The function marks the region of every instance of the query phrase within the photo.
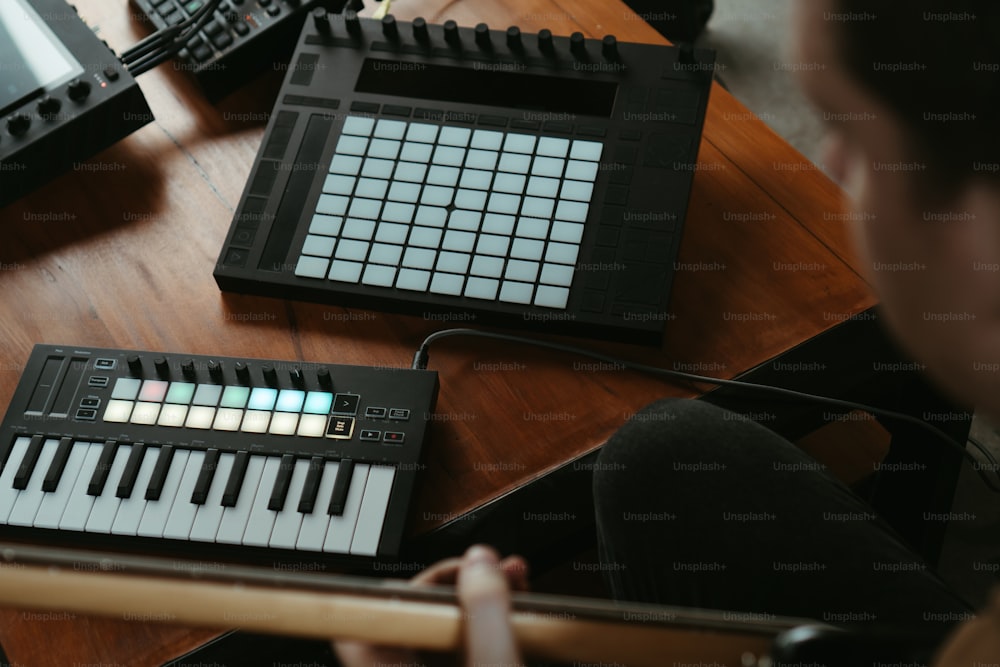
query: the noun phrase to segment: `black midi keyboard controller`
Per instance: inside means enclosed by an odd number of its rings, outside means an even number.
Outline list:
[[[241,563],[312,562],[362,568],[397,557],[438,384],[435,372],[43,345],[37,345],[29,359],[0,430],[0,537],[4,540]]]
[[[221,289],[410,313],[475,313],[477,322],[658,345],[669,317],[668,303],[713,75],[713,51],[619,42],[611,35],[599,40],[507,29],[396,21],[391,15],[380,21],[316,10],[304,28],[214,273]]]

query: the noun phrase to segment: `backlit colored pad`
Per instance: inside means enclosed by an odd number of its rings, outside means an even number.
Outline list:
[[[301,277],[562,309],[566,307],[603,146],[600,142],[416,122],[352,116],[347,117],[294,272]]]

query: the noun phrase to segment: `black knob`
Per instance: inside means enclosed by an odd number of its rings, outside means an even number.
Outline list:
[[[329,369],[325,367],[320,367],[317,371],[317,378],[321,386],[328,388],[332,387],[332,378]]]
[[[240,361],[235,363],[235,369],[236,375],[240,382],[247,384],[250,380],[250,370],[248,365],[244,362]]]
[[[61,101],[57,98],[47,95],[38,102],[37,109],[42,118],[46,120],[52,120],[56,114],[61,110]]]
[[[523,46],[520,29],[516,26],[512,26],[507,29],[506,36],[506,41],[509,48],[513,51],[519,51],[523,50]]]
[[[31,119],[27,114],[21,113],[10,115],[7,120],[7,128],[11,135],[16,136],[22,136],[30,129]]]
[[[262,369],[263,376],[266,382],[272,386],[277,384],[277,376],[276,369],[272,365],[268,364],[263,366]]]
[[[582,32],[573,32],[570,37],[570,48],[572,53],[579,58],[583,58],[586,57],[586,47],[585,38]]]
[[[184,376],[189,379],[195,379],[195,367],[193,359],[188,359],[181,363],[181,369]]]
[[[420,43],[428,43],[430,39],[426,21],[423,17],[417,17],[412,22],[413,37]]]
[[[154,366],[157,373],[161,378],[165,378],[169,377],[170,372],[169,365],[166,359],[162,357],[158,357],[154,359]]]
[[[357,36],[361,34],[362,30],[361,24],[357,13],[353,10],[347,10],[344,14],[344,18],[347,31],[352,35]]]
[[[459,47],[461,44],[461,40],[457,23],[453,20],[449,20],[444,23],[444,37],[446,42],[454,47]]]
[[[225,13],[225,18],[228,23],[234,24],[241,19],[240,14],[236,11],[231,9]]]
[[[79,79],[74,79],[68,86],[68,95],[70,99],[76,102],[80,102],[87,98],[91,91],[91,84],[87,81]]]
[[[538,32],[537,38],[539,50],[550,55],[553,51],[553,37],[551,31],[547,29],[543,29]]]
[[[606,59],[613,61],[618,60],[618,55],[617,40],[615,36],[610,34],[603,37],[602,42],[602,52]]]
[[[347,6],[348,9],[355,12],[361,12],[365,7],[363,0],[350,0]]]
[[[485,23],[480,23],[476,25],[474,30],[475,34],[475,42],[482,50],[491,50],[492,46],[490,33],[488,25]]]
[[[397,23],[394,16],[390,15],[383,16],[382,23],[382,28],[384,36],[389,40],[395,42],[399,40],[399,32]]]
[[[223,370],[221,362],[214,360],[210,360],[208,364],[207,368],[212,379],[218,382],[222,380],[223,374]]]
[[[319,33],[326,34],[330,34],[331,28],[328,16],[327,10],[321,7],[313,10],[312,15],[314,26]]]
[[[290,378],[293,384],[300,387],[304,385],[305,379],[303,372],[300,367],[296,366],[289,371]]]
[[[141,377],[143,374],[143,368],[141,358],[136,355],[129,355],[126,360],[129,369],[132,374]]]

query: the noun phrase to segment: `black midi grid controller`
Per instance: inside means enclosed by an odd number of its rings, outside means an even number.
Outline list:
[[[438,392],[435,372],[37,345],[29,359],[0,431],[0,537],[10,540],[236,562],[315,562],[362,567],[397,556],[428,422]]]
[[[337,16],[317,10],[305,26],[214,274],[221,289],[411,313],[475,313],[480,322],[644,343],[660,343],[665,324],[668,300],[712,79],[714,55],[708,51],[590,39],[488,29],[402,21],[361,19],[349,11]]]

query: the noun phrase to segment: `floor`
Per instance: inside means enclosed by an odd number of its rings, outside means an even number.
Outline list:
[[[795,0],[716,0],[716,10],[697,45],[717,49],[718,74],[730,91],[775,131],[821,168],[823,132],[821,118],[799,91],[793,74],[780,66],[790,57],[790,8]],[[952,512],[939,571],[943,578],[974,604],[980,604],[1000,572],[1000,495],[988,489],[970,465],[962,473]],[[973,426],[972,437],[1000,460],[1000,432],[977,416]],[[1000,489],[1000,466],[988,464],[982,468],[991,468],[994,482]]]

